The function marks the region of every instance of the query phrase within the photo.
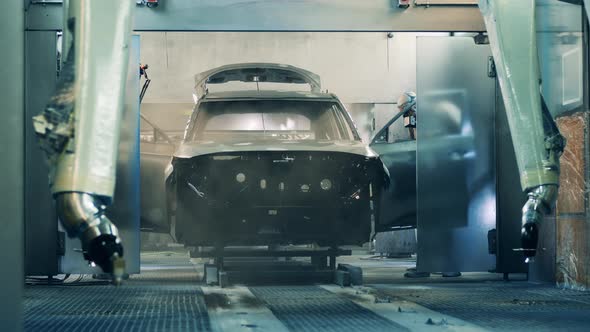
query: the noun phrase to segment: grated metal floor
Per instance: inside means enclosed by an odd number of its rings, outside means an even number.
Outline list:
[[[197,283],[200,279],[196,270],[189,260],[186,254],[171,253],[151,256],[142,256],[142,274],[133,276],[120,287],[116,287],[91,280],[47,286],[38,285],[26,287],[24,301],[25,331],[207,331],[211,329],[203,294]]]
[[[25,331],[206,331],[210,330],[209,320],[201,292],[197,287],[183,286],[172,286],[166,285],[150,289],[130,285],[116,289],[111,286],[53,286],[49,288],[37,286],[33,289],[28,289],[25,298]]]
[[[251,292],[260,300],[264,302],[277,318],[283,322],[290,330],[297,331],[349,331],[353,332],[364,331],[409,331],[406,328],[352,302],[342,297],[316,286],[268,286],[266,287],[250,287]]]
[[[536,285],[525,282],[506,283],[502,282],[490,282],[477,284],[437,284],[409,286],[385,286],[377,287],[379,293],[413,302],[435,311],[467,321],[492,330],[533,331],[537,332],[546,331],[590,331],[590,292],[583,292],[571,290],[561,290],[549,285]]]
[[[351,297],[317,286],[257,286],[244,290],[251,293],[248,297],[231,289],[216,290],[207,296],[203,294],[202,269],[192,264],[186,252],[142,253],[142,274],[132,277],[118,288],[88,279],[51,286],[40,285],[26,286],[24,304],[25,331],[197,331],[224,330],[223,319],[267,318],[279,324],[255,324],[257,331],[265,331],[262,326],[283,326],[292,331],[408,331],[407,324],[398,317],[417,314],[414,330],[426,328],[430,330],[453,331],[455,327],[427,325],[427,317],[434,317],[430,311],[424,315],[399,310],[397,305],[377,302],[372,306],[363,305]],[[550,285],[536,285],[522,281],[505,283],[491,274],[469,274],[453,279],[438,277],[416,280],[404,279],[402,275],[407,267],[407,262],[364,260],[352,257],[347,263],[363,267],[363,276],[378,298],[391,298],[410,302],[444,315],[456,318],[492,330],[532,331],[590,331],[590,292],[557,289]],[[240,325],[244,331],[251,331],[254,327],[250,323]],[[228,295],[216,298],[218,292]],[[390,309],[394,314],[383,313]]]

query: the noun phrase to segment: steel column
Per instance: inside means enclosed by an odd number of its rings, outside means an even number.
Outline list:
[[[0,33],[3,44],[2,53],[2,66],[0,66],[0,99],[2,103],[0,107],[2,118],[0,122],[0,153],[3,161],[0,165],[0,181],[2,190],[0,192],[0,210],[2,214],[0,221],[2,228],[0,232],[0,258],[3,268],[0,274],[0,325],[3,331],[17,331],[22,328],[21,317],[22,312],[21,303],[23,279],[23,262],[24,178],[23,174],[24,170],[24,14],[23,3],[19,1],[8,1],[3,3],[0,12]]]

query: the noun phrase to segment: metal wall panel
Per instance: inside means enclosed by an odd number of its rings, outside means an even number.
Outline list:
[[[496,85],[496,95],[496,161],[497,183],[497,244],[496,248],[497,254],[496,271],[500,273],[524,273],[528,271],[528,267],[524,262],[523,252],[512,250],[521,247],[521,224],[522,210],[527,198],[520,185],[520,178],[517,163],[507,116],[499,85]]]
[[[56,32],[52,31],[31,31],[26,33],[26,98],[25,129],[25,153],[26,157],[25,172],[25,195],[27,203],[25,211],[25,274],[30,275],[53,275],[58,273],[57,238],[57,218],[51,193],[48,184],[49,168],[45,160],[45,156],[38,144],[32,122],[32,117],[39,114],[44,108],[50,97],[54,93],[57,79]]]
[[[126,89],[126,107],[122,122],[117,173],[117,184],[115,192],[115,202],[107,214],[120,225],[121,235],[123,239],[126,261],[126,272],[132,274],[140,273],[140,159],[139,136],[140,109],[139,94],[140,89],[138,71],[140,60],[140,35],[132,35],[129,59],[129,66]]]
[[[537,37],[542,83],[542,92],[552,115],[557,116],[565,112],[579,109],[583,104],[583,61],[584,55],[583,47],[582,14],[583,10],[582,6],[555,0],[537,0],[536,13]]]
[[[552,283],[556,282],[557,262],[557,251],[556,247],[557,243],[557,217],[553,214],[543,217],[542,226],[539,230],[539,235],[538,250],[533,262],[528,265],[528,280],[534,282]]]
[[[21,1],[9,1],[2,4],[0,12],[0,38],[3,44],[1,56],[2,62],[0,69],[0,113],[2,117],[0,124],[0,154],[2,158],[0,165],[0,181],[2,190],[0,192],[0,210],[2,214],[0,218],[0,224],[3,228],[0,232],[0,260],[2,264],[2,273],[0,273],[0,326],[3,331],[19,331],[22,327],[22,311],[23,257],[24,189],[24,117],[24,15]]]
[[[263,62],[282,63],[297,66],[318,74],[321,78],[322,89],[334,93],[345,103],[393,103],[404,90],[415,90],[415,53],[416,33],[395,33],[391,39],[386,32],[335,32],[329,33],[315,32],[258,32],[254,33],[234,32],[142,32],[141,62],[149,64],[149,75],[152,79],[150,87],[143,100],[143,104],[158,103],[162,104],[179,103],[193,103],[194,75],[222,65],[247,62]],[[252,84],[235,84],[228,83],[218,86],[209,85],[210,91],[226,90],[229,85],[233,89],[256,89]],[[308,85],[302,85],[302,89],[309,90]],[[284,89],[279,83],[275,88]]]
[[[139,73],[139,36],[134,35],[131,41],[129,59],[129,70],[126,89],[126,106],[122,121],[118,160],[117,165],[117,180],[114,198],[114,204],[108,208],[107,215],[118,227],[124,248],[124,256],[126,263],[126,272],[130,274],[140,273],[140,232],[139,215],[140,211],[139,190]],[[66,239],[66,255],[62,260],[60,269],[62,273],[79,273],[96,274],[101,272],[99,267],[90,267],[79,252],[81,245],[79,239]]]
[[[418,120],[417,137],[418,267],[419,271],[486,271],[494,268],[495,258],[488,253],[487,233],[496,226],[496,193],[494,147],[494,125],[495,79],[488,77],[488,57],[492,54],[488,45],[475,45],[471,37],[417,37],[417,82]]]
[[[477,6],[447,6],[398,8],[394,0],[309,0],[291,1],[263,0],[259,1],[243,0],[163,0],[158,7],[153,9],[142,6],[137,6],[134,29],[140,31],[482,31],[486,29]],[[61,5],[51,4],[44,5],[38,4],[29,6],[27,13],[27,30],[60,30],[63,24],[62,20]]]

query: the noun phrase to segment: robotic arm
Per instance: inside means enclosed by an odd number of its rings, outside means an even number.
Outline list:
[[[520,175],[522,189],[528,194],[528,200],[522,209],[522,230],[521,235],[522,249],[528,262],[536,253],[538,238],[538,227],[544,216],[552,210],[556,202],[559,185],[559,159],[565,147],[565,140],[560,133],[540,94],[540,73],[537,53],[535,23],[535,0],[479,0],[479,6],[484,18],[490,41],[505,105]]]
[[[50,183],[57,205],[59,219],[70,237],[80,237],[86,259],[99,265],[105,272],[112,273],[118,283],[124,271],[123,250],[117,229],[105,215],[106,206],[112,201],[115,183],[115,170],[128,59],[128,45],[131,32],[131,19],[134,2],[130,0],[66,0],[63,5],[67,13],[67,27],[64,31],[64,69],[56,92],[41,115],[34,117],[35,129],[51,166]],[[523,189],[530,197],[523,208],[522,249],[527,257],[533,257],[536,253],[538,226],[542,219],[554,206],[559,186],[559,159],[565,143],[541,99],[539,87],[540,78],[535,37],[534,0],[479,0],[480,8],[485,20],[507,111]]]
[[[59,218],[69,237],[78,237],[82,244],[85,259],[98,265],[107,273],[112,273],[115,283],[119,283],[124,272],[123,250],[117,228],[105,215],[105,209],[113,199],[120,124],[124,105],[124,96],[128,65],[128,53],[131,30],[131,19],[134,2],[130,0],[68,0],[63,3],[67,21],[64,27],[64,66],[56,92],[42,113],[34,118],[34,126],[43,150],[51,167],[50,184],[56,203]]]

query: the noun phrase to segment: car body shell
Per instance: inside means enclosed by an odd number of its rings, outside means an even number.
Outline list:
[[[290,244],[313,243],[324,245],[360,244],[368,241],[371,233],[371,220],[375,220],[381,192],[388,183],[387,171],[374,151],[360,140],[351,118],[335,95],[316,92],[241,91],[232,93],[208,94],[197,103],[186,130],[191,130],[203,103],[255,100],[287,101],[301,103],[321,101],[339,105],[354,136],[352,140],[294,141],[275,140],[246,142],[226,142],[185,139],[175,151],[167,176],[168,209],[174,217],[174,236],[181,242],[196,246],[231,245],[262,245],[272,243]],[[334,190],[322,190],[321,182],[331,182]],[[236,180],[237,173],[246,178],[242,184]]]
[[[231,245],[264,245],[274,243],[315,243],[332,246],[367,242],[375,232],[388,230],[394,227],[415,227],[415,195],[404,196],[399,190],[415,181],[415,142],[409,142],[408,147],[384,149],[385,145],[363,143],[351,118],[336,95],[319,91],[319,76],[306,71],[297,78],[298,67],[271,64],[238,64],[218,68],[197,76],[195,88],[198,99],[185,131],[190,132],[203,103],[245,100],[293,101],[297,102],[320,101],[336,104],[341,109],[354,136],[353,140],[221,142],[185,139],[180,142],[142,142],[142,200],[142,227],[147,230],[170,233],[180,242],[194,246]],[[291,83],[309,83],[312,91],[252,91],[208,92],[207,84],[212,76],[214,83],[222,83],[228,80],[255,81],[264,76],[267,81],[287,80]],[[330,176],[334,185],[334,194],[323,191],[318,184]],[[236,182],[236,176],[241,173],[246,174],[247,185]],[[390,172],[395,172],[395,187],[390,186]],[[272,73],[273,69],[290,71],[296,74]],[[406,165],[398,169],[393,164]],[[398,199],[393,205],[391,199]]]

